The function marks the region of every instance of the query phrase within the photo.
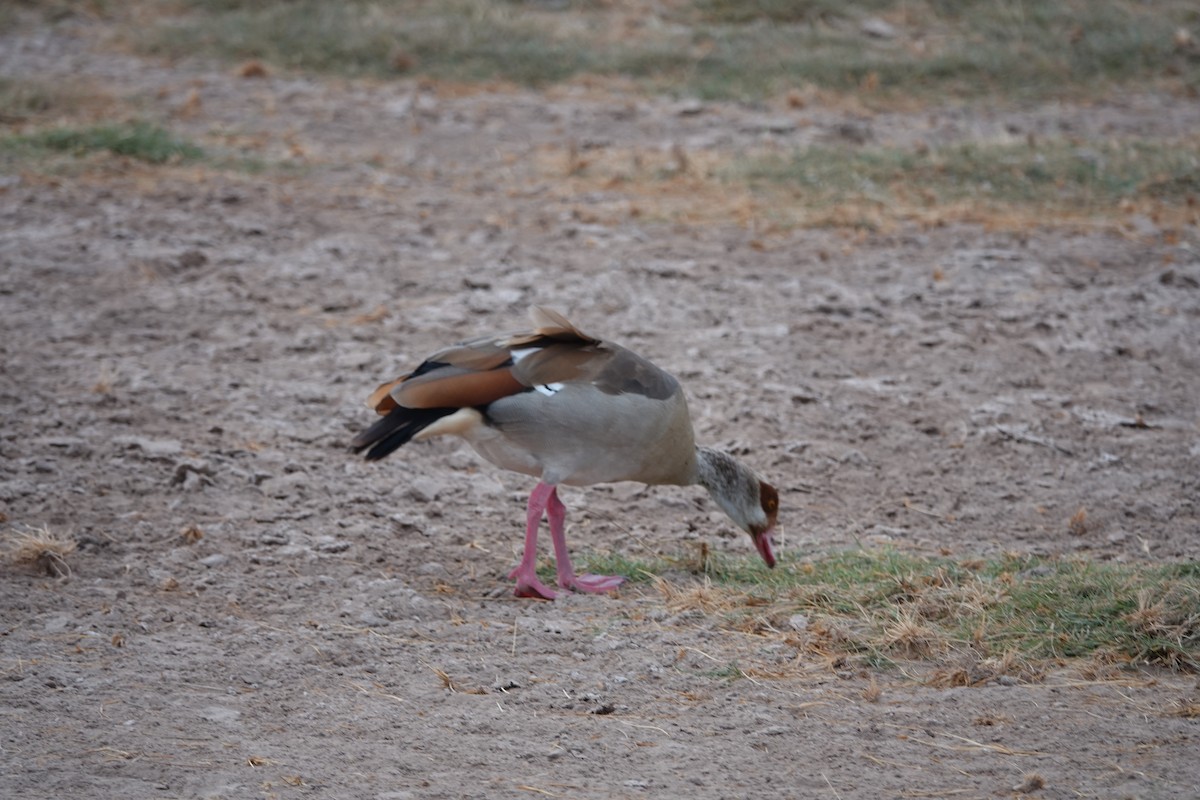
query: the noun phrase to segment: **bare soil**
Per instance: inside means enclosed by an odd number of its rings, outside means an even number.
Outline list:
[[[0,74],[102,86],[107,94],[207,146],[247,146],[288,168],[151,167],[106,156],[62,174],[0,174],[0,507],[12,532],[44,526],[79,542],[64,578],[11,564],[0,567],[0,785],[5,798],[481,797],[1182,798],[1200,795],[1200,721],[1174,712],[1198,696],[1194,675],[1063,667],[1034,680],[992,680],[970,688],[937,688],[921,680],[927,669],[864,669],[801,647],[803,637],[742,633],[701,612],[677,611],[650,585],[544,603],[513,598],[506,574],[518,557],[528,478],[496,471],[455,440],[416,445],[377,465],[350,456],[345,442],[372,417],[362,402],[374,387],[447,342],[524,325],[530,303],[561,309],[584,329],[639,349],[685,382],[700,441],[733,450],[780,486],[786,559],[873,545],[967,558],[1007,551],[1153,560],[1200,558],[1200,236],[1194,227],[1165,230],[1147,216],[1092,229],[1004,231],[956,224],[870,233],[674,222],[628,186],[571,190],[571,159],[617,147],[661,154],[862,135],[899,142],[1069,131],[1078,136],[1178,136],[1200,125],[1200,109],[1165,96],[1126,96],[1101,105],[865,116],[818,106],[788,111],[626,96],[577,85],[541,93],[271,76],[252,80],[206,64],[162,64],[117,54],[88,36],[49,31],[0,38]],[[684,553],[701,545],[754,558],[750,544],[698,490],[615,485],[564,491],[574,552]]]

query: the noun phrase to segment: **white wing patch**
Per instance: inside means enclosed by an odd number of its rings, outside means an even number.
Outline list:
[[[514,348],[510,349],[510,354],[514,363],[518,362],[525,357],[534,353],[540,352],[543,349],[539,347],[530,347],[528,348]],[[559,382],[549,383],[550,384],[535,385],[533,388],[540,393],[547,396],[552,396],[556,394],[564,388],[564,384]]]
[[[529,355],[540,351],[543,348],[533,347],[528,348],[516,348],[508,350],[514,363],[518,362],[523,358]]]

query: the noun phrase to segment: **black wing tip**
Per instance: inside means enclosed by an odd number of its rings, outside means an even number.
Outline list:
[[[371,462],[379,461],[386,457],[412,439],[412,432],[406,432],[402,435],[394,435],[386,438],[376,443],[372,446],[363,454],[364,460]],[[360,448],[360,451],[366,448]]]
[[[411,409],[399,406],[352,439],[349,446],[353,453],[362,453],[365,461],[378,461],[384,458],[411,440],[415,435],[438,419],[457,410],[450,408],[420,409]]]
[[[357,455],[361,455],[365,461],[377,461],[382,459],[400,446],[399,444],[383,452],[376,442],[359,443],[354,439],[348,448],[348,452]]]

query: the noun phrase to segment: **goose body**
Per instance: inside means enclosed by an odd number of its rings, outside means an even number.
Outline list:
[[[383,418],[354,438],[350,446],[372,460],[383,458],[408,441],[453,434],[467,440],[483,458],[500,467],[539,478],[527,505],[526,547],[521,562],[512,572],[518,596],[553,599],[556,593],[539,581],[535,573],[537,536],[543,514],[548,518],[555,554],[559,587],[599,593],[616,588],[624,579],[618,576],[575,575],[565,543],[565,511],[555,487],[633,480],[652,485],[703,485],[728,515],[749,534],[768,567],[775,564],[771,538],[778,507],[777,491],[729,454],[696,445],[684,393],[675,377],[625,347],[589,336],[552,310],[533,308],[533,331],[479,338],[435,352],[410,374],[381,385],[367,401]]]

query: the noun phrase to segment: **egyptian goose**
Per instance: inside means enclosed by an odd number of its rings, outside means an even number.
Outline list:
[[[702,485],[737,525],[747,531],[768,568],[775,565],[771,536],[778,512],[778,491],[747,467],[725,453],[695,445],[684,393],[675,377],[628,349],[583,333],[559,313],[535,306],[531,311],[534,331],[479,338],[435,352],[411,373],[379,386],[367,401],[383,418],[354,438],[350,446],[370,460],[380,460],[407,442],[448,434],[464,438],[485,459],[498,466],[540,478],[528,501],[524,556],[508,577],[516,580],[516,596],[553,599],[556,593],[540,581],[535,572],[537,535],[543,514],[548,517],[560,587],[585,592],[608,592],[620,586],[624,577],[574,573],[564,535],[565,508],[557,495],[557,486],[633,480],[652,485]]]

